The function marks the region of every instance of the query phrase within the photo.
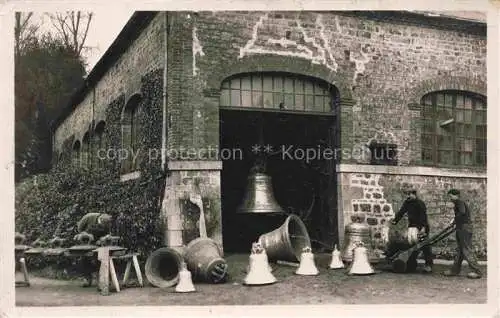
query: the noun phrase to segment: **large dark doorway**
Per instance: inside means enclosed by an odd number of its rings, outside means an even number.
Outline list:
[[[337,224],[335,161],[333,157],[335,123],[334,116],[297,114],[281,112],[249,111],[220,109],[220,147],[226,153],[241,154],[233,158],[223,158],[223,166],[221,177],[222,214],[224,249],[229,252],[249,252],[252,243],[260,235],[278,227],[282,224],[286,216],[276,217],[249,216],[236,213],[238,206],[242,203],[247,185],[247,179],[258,155],[256,145],[260,146],[260,153],[268,154],[266,172],[272,179],[272,188],[277,202],[287,211],[302,215],[315,249],[332,245],[338,239]],[[310,160],[305,156],[308,150]]]

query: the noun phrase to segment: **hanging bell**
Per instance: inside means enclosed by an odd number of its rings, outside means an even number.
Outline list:
[[[280,214],[285,213],[282,207],[277,202],[274,197],[271,179],[271,177],[261,172],[251,174],[248,178],[248,181],[246,191],[243,202],[237,209],[237,213],[264,213],[269,214],[278,213]]]
[[[349,275],[367,275],[374,274],[374,271],[368,259],[367,249],[368,248],[364,247],[364,242],[358,241],[354,250],[353,261],[350,267],[349,271]]]
[[[265,250],[259,242],[257,242],[252,244],[252,248],[251,253],[249,260],[249,268],[248,273],[244,280],[244,285],[263,285],[272,284],[276,282],[277,280],[272,273],[272,270],[268,262],[267,254]]]
[[[336,244],[332,253],[332,258],[329,267],[331,269],[339,269],[344,268],[344,264],[341,258],[341,256],[340,252],[337,248],[337,246]]]
[[[300,263],[299,267],[295,273],[295,274],[300,275],[305,275],[309,276],[318,275],[319,273],[314,261],[314,255],[311,251],[311,247],[305,247],[302,252],[301,257]]]
[[[185,262],[182,262],[180,271],[179,272],[179,281],[177,285],[176,284],[175,292],[182,293],[195,292],[196,290],[192,281],[192,276],[190,271],[188,270]]]
[[[371,236],[370,229],[369,225],[365,223],[365,219],[364,215],[360,214],[356,214],[351,217],[352,223],[348,224],[345,229],[345,241],[342,256],[343,261],[350,264],[353,260],[353,251],[356,246],[357,241],[363,242],[364,246],[368,249],[367,254],[369,262],[374,263],[379,261],[379,256],[374,252]]]

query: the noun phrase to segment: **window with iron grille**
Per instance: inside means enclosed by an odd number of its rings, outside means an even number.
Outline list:
[[[486,105],[486,97],[478,94],[462,91],[449,90],[429,93],[422,98],[421,103],[423,108],[421,146],[422,144],[422,164],[427,165],[472,167],[476,166],[481,167],[486,166],[486,145],[487,141],[486,132]]]
[[[231,107],[246,108],[258,110],[283,110],[303,112],[308,112],[331,113],[334,109],[334,102],[338,95],[335,87],[323,81],[303,76],[284,73],[255,73],[251,74],[242,74],[225,80],[222,84],[220,102],[220,107]]]

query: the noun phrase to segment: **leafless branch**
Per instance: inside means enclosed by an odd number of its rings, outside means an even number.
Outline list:
[[[80,11],[69,11],[65,13],[48,14],[59,35],[62,39],[65,45],[77,55],[80,56],[83,49],[84,49],[90,24],[92,19],[93,13],[84,14]]]

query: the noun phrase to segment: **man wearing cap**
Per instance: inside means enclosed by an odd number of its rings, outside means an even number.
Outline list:
[[[480,269],[476,258],[472,250],[472,224],[470,210],[466,203],[460,199],[460,191],[456,189],[450,189],[448,192],[448,196],[450,200],[454,205],[454,211],[455,215],[453,223],[456,225],[456,240],[457,244],[456,255],[451,270],[448,270],[443,273],[446,276],[458,276],[461,270],[461,265],[464,259],[468,262],[469,267],[472,271],[467,274],[467,278],[478,278],[482,277],[482,273]]]
[[[408,233],[410,237],[412,232],[416,232],[419,237],[427,236],[429,233],[429,225],[427,215],[427,211],[425,203],[417,197],[417,191],[414,189],[410,189],[406,191],[407,197],[400,209],[396,214],[392,224],[397,224],[406,213],[408,217]],[[424,272],[428,273],[432,272],[433,260],[432,250],[430,246],[422,248],[425,260]],[[418,252],[411,255],[408,261],[408,268],[412,270],[416,269],[417,265]]]

